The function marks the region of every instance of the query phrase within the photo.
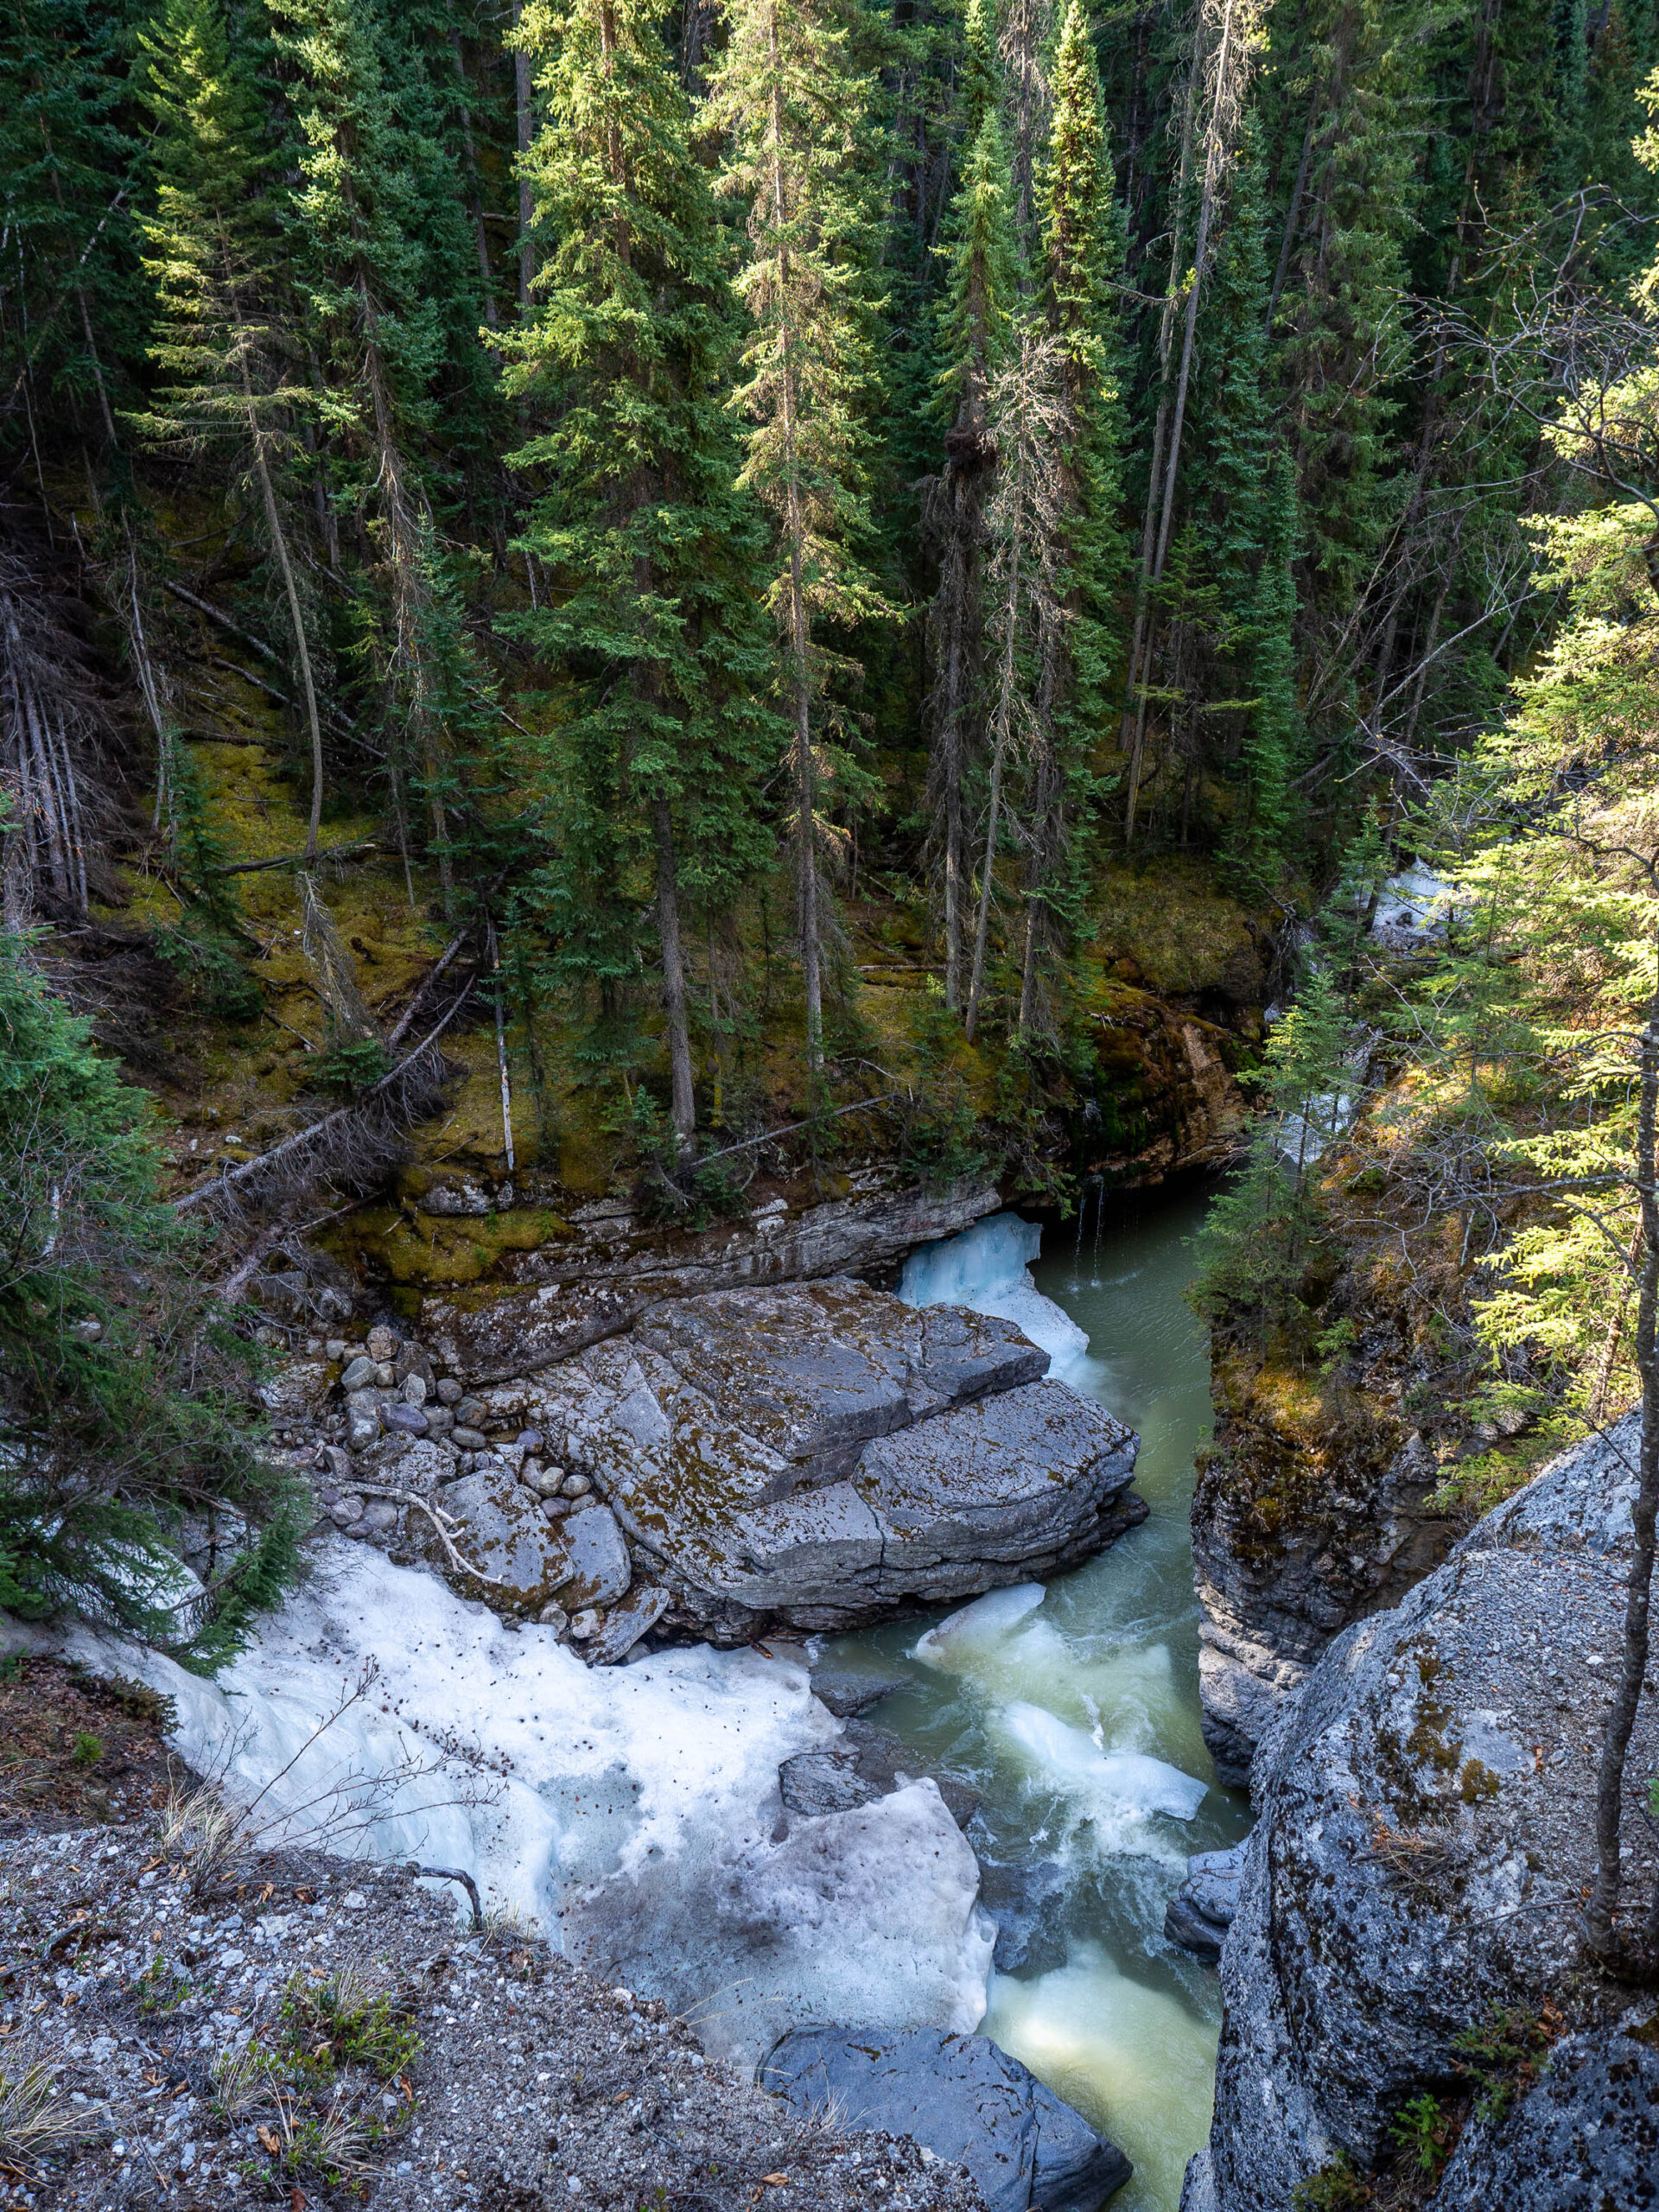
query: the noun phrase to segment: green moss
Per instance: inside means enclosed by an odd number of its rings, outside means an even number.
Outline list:
[[[510,1254],[532,1252],[574,1234],[569,1221],[548,1208],[524,1207],[474,1217],[435,1217],[410,1214],[391,1207],[376,1207],[349,1217],[325,1243],[344,1262],[397,1286],[442,1287],[480,1283]]]

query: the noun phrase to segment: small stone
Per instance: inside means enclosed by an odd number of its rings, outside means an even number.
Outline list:
[[[454,1427],[454,1415],[447,1407],[428,1403],[423,1408],[428,1422],[429,1433],[435,1436],[448,1435]]]
[[[360,1520],[364,1512],[365,1502],[362,1497],[355,1494],[347,1493],[339,1497],[327,1509],[331,1518],[338,1526],[343,1529],[350,1527]]]
[[[586,1496],[592,1489],[593,1485],[590,1477],[580,1472],[573,1472],[565,1476],[561,1484],[562,1492],[565,1497],[574,1499]]]
[[[620,1664],[670,1608],[670,1592],[658,1586],[637,1583],[624,1599],[612,1608],[600,1633],[590,1640],[589,1661],[595,1665]]]
[[[545,1440],[543,1432],[532,1427],[525,1428],[520,1432],[516,1440],[528,1452],[537,1452],[543,1448]]]
[[[384,1406],[381,1410],[380,1421],[387,1430],[411,1436],[423,1436],[428,1433],[429,1424],[425,1412],[417,1405],[398,1402]]]
[[[595,1637],[601,1626],[601,1616],[596,1609],[588,1608],[580,1611],[570,1620],[569,1632],[572,1641],[586,1643]]]
[[[550,1602],[537,1616],[538,1624],[553,1629],[557,1636],[563,1637],[569,1627],[569,1617],[564,1609],[556,1602]]]
[[[565,1593],[566,1600],[579,1606],[609,1606],[626,1593],[632,1580],[632,1561],[620,1527],[609,1508],[589,1504],[573,1513],[564,1524],[562,1535],[570,1563],[572,1587]]]
[[[346,1358],[350,1347],[346,1340],[337,1338],[327,1339],[324,1347],[324,1355],[329,1362],[340,1362]]]
[[[459,1451],[477,1452],[487,1449],[487,1440],[481,1431],[458,1420],[451,1433],[452,1440]]]
[[[340,1377],[341,1387],[348,1393],[364,1389],[373,1382],[375,1375],[375,1363],[365,1357],[360,1355],[353,1359],[344,1370]]]
[[[543,1500],[543,1511],[550,1521],[563,1520],[572,1510],[571,1502],[558,1497],[549,1497]]]
[[[402,1384],[402,1396],[408,1404],[417,1407],[424,1406],[428,1393],[427,1385],[423,1377],[417,1372],[410,1372]]]
[[[369,1448],[380,1435],[380,1424],[378,1408],[365,1395],[360,1394],[348,1403],[346,1419],[346,1444],[351,1451],[360,1452]]]
[[[355,1910],[366,1909],[368,1899],[364,1893],[355,1889],[344,1893],[341,1902],[346,1908]]]
[[[463,1395],[461,1384],[452,1377],[445,1376],[438,1381],[435,1387],[435,1395],[442,1404],[447,1408],[453,1408],[458,1405]]]
[[[489,1419],[489,1411],[483,1401],[474,1395],[462,1396],[456,1403],[455,1408],[457,1421],[467,1427],[482,1429]]]
[[[72,1326],[70,1333],[79,1342],[86,1344],[97,1344],[104,1336],[104,1324],[95,1318],[88,1317],[76,1322]]]
[[[387,1534],[396,1528],[398,1517],[397,1506],[388,1500],[375,1500],[366,1503],[362,1516],[364,1529],[373,1533]]]
[[[388,1363],[394,1359],[399,1347],[400,1340],[397,1332],[385,1325],[376,1325],[368,1331],[366,1341],[368,1355],[378,1363]]]
[[[305,1349],[308,1357],[315,1357],[323,1351],[323,1341],[319,1338],[313,1336],[306,1338]]]
[[[378,1388],[389,1389],[395,1387],[396,1376],[392,1362],[386,1360],[375,1363],[374,1381]]]
[[[527,1487],[539,1491],[544,1471],[539,1461],[527,1455],[521,1463],[518,1470],[520,1481]]]
[[[563,1466],[557,1465],[545,1465],[539,1462],[531,1462],[537,1470],[533,1478],[535,1486],[544,1497],[559,1494],[565,1471]]]

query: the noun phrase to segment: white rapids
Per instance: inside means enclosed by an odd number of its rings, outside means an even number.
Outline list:
[[[1183,1245],[1201,1218],[1204,1200],[1194,1197],[1149,1208],[1143,1222],[1109,1219],[1097,1198],[1082,1226],[1060,1232],[1046,1258],[1039,1228],[1006,1213],[910,1257],[899,1294],[916,1305],[949,1300],[1009,1318],[1052,1355],[1054,1372],[1141,1432],[1135,1484],[1152,1507],[1151,1519],[1075,1574],[998,1590],[932,1623],[920,1636],[899,1624],[838,1642],[837,1662],[905,1677],[904,1687],[869,1713],[917,1749],[919,1764],[949,1768],[982,1796],[970,1834],[985,1868],[988,1892],[1016,1936],[1007,1971],[994,1971],[983,2030],[1124,2147],[1137,2170],[1112,2212],[1175,2212],[1185,2161],[1207,2133],[1219,2010],[1214,1973],[1164,1943],[1162,1915],[1190,1853],[1237,1840],[1243,1808],[1216,1789],[1198,1724],[1197,1624],[1187,1529],[1194,1452],[1208,1418],[1208,1367],[1202,1332],[1182,1298],[1191,1264]]]

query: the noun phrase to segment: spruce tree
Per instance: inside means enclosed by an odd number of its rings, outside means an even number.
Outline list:
[[[784,641],[785,697],[791,734],[795,864],[809,1066],[816,1077],[823,1058],[822,945],[824,921],[825,787],[851,769],[826,696],[831,678],[850,665],[823,637],[826,623],[845,631],[888,610],[861,554],[868,530],[867,414],[879,386],[868,273],[874,244],[867,187],[868,80],[856,73],[846,22],[827,0],[733,0],[727,48],[714,79],[707,113],[727,137],[721,189],[747,200],[749,251],[736,286],[751,325],[734,404],[750,423],[741,483],[757,495],[773,519],[775,567],[766,592]]]
[[[324,757],[313,659],[286,504],[284,476],[295,417],[312,399],[289,375],[289,340],[275,315],[278,237],[266,188],[262,121],[253,90],[232,54],[216,0],[170,0],[140,41],[147,58],[143,94],[156,118],[156,204],[142,226],[156,304],[150,353],[164,378],[148,411],[134,418],[143,435],[159,447],[185,454],[230,452],[248,473],[278,576],[300,677],[311,752],[311,789],[305,854],[316,853],[324,785]]]
[[[525,159],[546,251],[531,321],[508,342],[510,395],[545,410],[550,426],[510,458],[548,487],[535,503],[524,541],[555,579],[557,604],[518,625],[569,684],[573,702],[547,744],[567,802],[548,885],[563,978],[612,1001],[633,964],[636,922],[626,877],[636,849],[651,853],[675,1129],[683,1147],[696,1122],[681,908],[688,871],[708,911],[718,910],[760,856],[756,797],[775,749],[775,723],[753,702],[772,672],[760,606],[760,518],[734,484],[738,458],[721,376],[734,321],[709,175],[690,148],[688,106],[651,0],[535,0],[520,27],[548,118]]]
[[[927,486],[923,509],[938,557],[938,579],[930,607],[930,786],[933,840],[942,873],[945,1001],[950,1008],[960,1007],[967,878],[965,783],[983,747],[984,505],[996,457],[988,432],[988,391],[1009,354],[1021,276],[1013,231],[1012,183],[999,112],[999,75],[983,0],[969,0],[963,82],[966,156],[940,252],[947,275],[937,315],[938,385],[946,415],[944,466]]]
[[[1065,617],[1053,639],[1052,664],[1039,677],[1052,689],[1052,708],[1039,718],[1026,849],[1026,922],[1019,1027],[1027,1033],[1040,1021],[1044,969],[1075,927],[1088,887],[1072,848],[1075,830],[1095,787],[1090,758],[1108,715],[1108,690],[1123,657],[1115,595],[1127,574],[1128,553],[1120,510],[1122,443],[1122,353],[1116,293],[1123,259],[1122,221],[1114,196],[1111,151],[1094,47],[1082,0],[1070,0],[1053,60],[1052,124],[1039,181],[1040,275],[1048,322],[1058,352],[1066,420],[1058,556]]]
[[[327,417],[337,448],[336,498],[374,524],[389,620],[374,625],[369,645],[385,694],[395,805],[403,828],[402,772],[407,733],[429,811],[429,839],[448,909],[454,885],[451,823],[454,768],[432,673],[434,629],[454,628],[438,553],[424,448],[437,423],[436,391],[448,353],[443,272],[467,266],[462,208],[448,168],[425,127],[432,115],[427,86],[378,0],[268,0],[289,74],[286,90],[301,141],[289,232],[310,312],[311,334],[327,372]]]

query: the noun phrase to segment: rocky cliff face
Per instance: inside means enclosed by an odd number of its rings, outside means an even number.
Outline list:
[[[1634,1421],[1565,1456],[1477,1527],[1400,1605],[1351,1627],[1333,1642],[1261,1737],[1253,1784],[1260,1818],[1246,1851],[1237,1913],[1221,1949],[1224,2021],[1211,2142],[1190,2169],[1184,2212],[1283,2212],[1294,2202],[1338,2207],[1378,2202],[1373,2177],[1386,2177],[1389,2202],[1475,2212],[1503,2205],[1599,2208],[1651,2202],[1659,2089],[1659,2005],[1589,1970],[1577,1918],[1592,1866],[1594,1771],[1619,1638],[1634,1490]],[[1642,1906],[1659,1865],[1650,1838],[1632,1830],[1630,1878]],[[1632,1778],[1659,1764],[1659,1727],[1646,1705],[1631,1752]]]
[[[1200,1672],[1204,1733],[1222,1782],[1235,1787],[1248,1782],[1253,1754],[1281,1706],[1337,1633],[1357,1618],[1394,1604],[1444,1557],[1457,1532],[1454,1522],[1426,1505],[1441,1475],[1433,1448],[1401,1409],[1398,1394],[1313,1379],[1301,1369],[1274,1370],[1222,1346],[1216,1352],[1213,1389],[1217,1414],[1217,1444],[1203,1462],[1192,1512],[1195,1585],[1202,1610]]]

